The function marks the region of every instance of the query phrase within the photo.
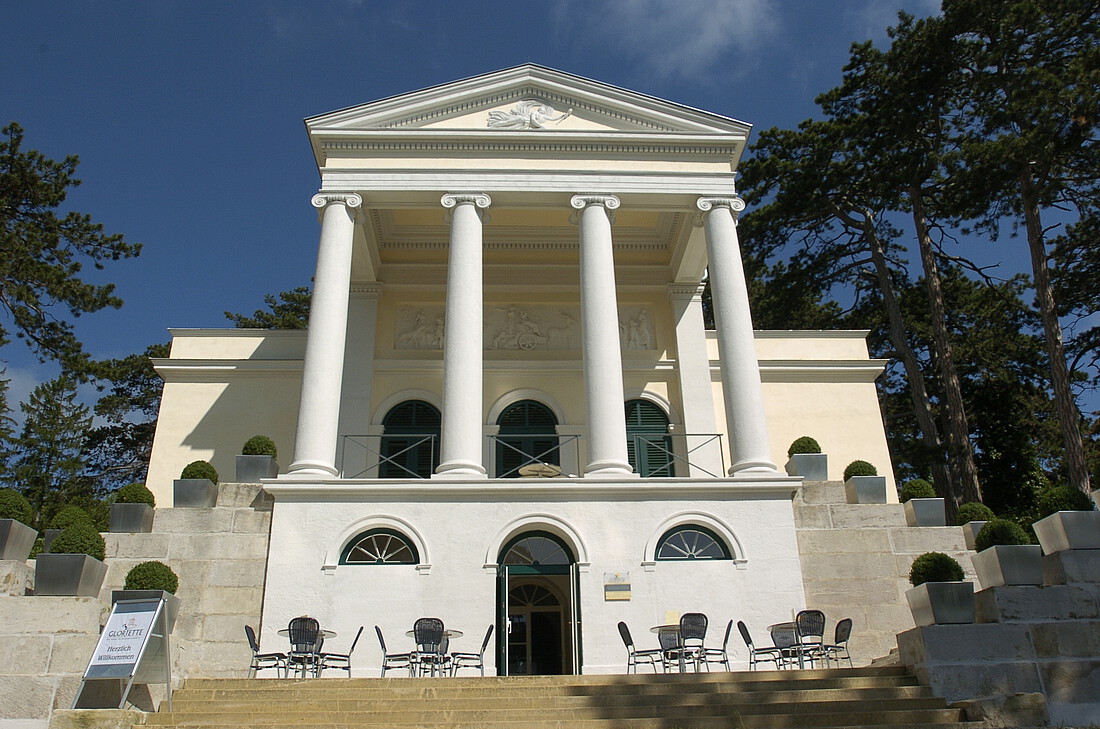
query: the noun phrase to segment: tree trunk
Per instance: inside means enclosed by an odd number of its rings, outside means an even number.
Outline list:
[[[931,315],[933,338],[933,348],[947,406],[942,410],[946,431],[948,463],[954,487],[947,490],[949,521],[953,523],[954,515],[961,503],[981,501],[981,492],[970,435],[967,416],[946,323],[946,310],[938,265],[932,247],[924,206],[923,192],[917,187],[913,187],[909,191]]]
[[[1052,288],[1036,190],[1029,173],[1025,172],[1020,175],[1020,190],[1033,273],[1034,284],[1050,362],[1052,386],[1058,420],[1062,433],[1070,485],[1089,495],[1091,490],[1080,428],[1080,412],[1071,391],[1061,329],[1057,314]]]

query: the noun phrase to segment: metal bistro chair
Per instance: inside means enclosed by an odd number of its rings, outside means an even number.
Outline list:
[[[259,646],[254,629],[249,625],[245,625],[244,629],[252,652],[252,657],[250,667],[249,678],[254,678],[259,670],[275,669],[280,677],[285,677],[287,673],[287,658],[286,654],[279,652],[259,653]]]
[[[382,655],[381,676],[384,677],[387,670],[398,668],[408,669],[410,676],[413,675],[414,665],[411,653],[389,653],[387,649],[381,629],[376,624],[375,629],[381,647]]]
[[[803,667],[803,651],[799,642],[797,628],[794,623],[785,623],[770,627],[770,632],[774,647],[778,650],[779,659],[777,663],[777,668]]]
[[[825,615],[821,610],[807,609],[796,613],[795,623],[798,639],[799,648],[804,662],[809,662],[812,668],[817,661],[823,660],[825,656],[823,648],[826,619]]]
[[[731,670],[728,652],[728,645],[734,622],[732,619],[728,621],[721,648],[710,647],[704,648],[700,656],[700,662],[709,670],[709,664],[716,663],[723,665],[727,671]]]
[[[485,634],[481,648],[479,653],[457,652],[453,652],[450,657],[450,672],[453,677],[460,668],[476,668],[480,670],[482,676],[484,676],[484,654],[492,634],[495,626],[490,624]]]
[[[737,626],[749,652],[749,666],[750,670],[756,670],[756,664],[762,662],[770,662],[774,664],[776,668],[780,668],[780,662],[782,658],[780,649],[772,647],[768,647],[756,648],[744,621],[738,621]]]
[[[413,655],[416,675],[428,674],[434,676],[443,671],[449,658],[443,646],[445,635],[444,623],[440,618],[420,618],[415,621],[413,631],[417,647]]]
[[[625,622],[619,621],[618,630],[628,652],[627,673],[631,673],[631,668],[635,674],[639,663],[645,663],[651,665],[656,674],[658,665],[663,665],[663,651],[659,649],[636,650],[628,627]]]
[[[848,649],[848,642],[851,635],[853,622],[851,618],[846,618],[839,621],[835,628],[833,644],[822,645],[822,649],[827,666],[834,659],[840,666],[840,661],[846,659],[850,667],[854,666]]]
[[[318,676],[320,652],[323,642],[319,621],[314,618],[306,616],[301,616],[292,619],[288,626],[288,632],[291,649],[287,656],[288,664],[288,674],[291,669],[298,675],[303,677],[310,675],[314,677]]]
[[[680,640],[684,654],[684,659],[693,663],[697,672],[701,663],[704,650],[704,643],[708,626],[708,619],[706,615],[701,613],[686,613],[680,618],[679,625]]]
[[[330,668],[340,670],[346,670],[350,679],[351,675],[351,656],[365,627],[360,626],[347,653],[347,654],[322,652],[319,657],[318,676],[322,674],[324,670]]]
[[[665,672],[672,670],[680,673],[684,673],[686,658],[679,631],[670,629],[659,631],[658,636],[662,661],[662,667]]]

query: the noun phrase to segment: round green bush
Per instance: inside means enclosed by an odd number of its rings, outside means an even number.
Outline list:
[[[0,518],[17,520],[30,527],[33,517],[33,510],[26,498],[16,490],[9,488],[2,488],[0,492]]]
[[[961,581],[964,575],[961,565],[949,555],[938,552],[930,552],[919,555],[914,561],[909,574],[909,581],[914,587],[927,582],[940,582]]]
[[[93,524],[99,532],[108,532],[110,529],[110,503],[98,499],[87,502],[82,506],[89,515]]]
[[[922,479],[912,479],[904,484],[900,490],[899,498],[902,503],[914,498],[936,498],[936,493],[932,484],[926,480]]]
[[[1067,486],[1062,486],[1049,489],[1041,493],[1037,501],[1037,508],[1040,519],[1059,511],[1090,511],[1094,508],[1092,500],[1078,489]]]
[[[126,576],[123,590],[162,590],[174,594],[178,588],[178,577],[168,565],[158,561],[148,561],[136,565],[130,569]]]
[[[975,537],[975,547],[977,551],[982,551],[996,545],[1026,545],[1032,543],[1025,530],[1019,525],[1007,519],[995,518],[986,523]]]
[[[81,507],[73,505],[69,505],[64,507],[51,518],[48,524],[49,528],[63,530],[76,523],[85,523],[94,528],[92,518],[86,510]]]
[[[125,503],[132,504],[143,503],[155,508],[155,498],[152,492],[142,483],[134,483],[123,485],[116,493],[116,503]]]
[[[957,524],[960,526],[972,521],[989,521],[996,517],[991,509],[980,502],[969,502],[961,505],[958,510],[957,515]]]
[[[181,479],[207,479],[216,484],[220,481],[217,471],[209,462],[200,460],[192,462],[185,467],[181,474]]]
[[[86,554],[100,560],[105,558],[106,547],[104,538],[89,521],[85,522],[76,522],[65,528],[61,532],[53,541],[50,548],[51,553],[68,554]]]
[[[247,440],[242,448],[241,455],[262,455],[269,456],[273,458],[277,457],[277,450],[276,445],[272,439],[264,435],[255,435]]]
[[[788,459],[796,454],[818,454],[822,452],[819,444],[814,438],[807,436],[802,436],[793,441],[788,450]]]
[[[871,463],[861,460],[855,460],[846,467],[843,474],[844,481],[854,476],[878,476],[877,470]]]

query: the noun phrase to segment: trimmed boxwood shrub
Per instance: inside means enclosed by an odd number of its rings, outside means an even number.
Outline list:
[[[207,479],[217,485],[219,481],[219,477],[215,468],[207,461],[200,460],[192,462],[185,467],[181,473],[180,479]]]
[[[932,484],[926,480],[922,479],[914,479],[905,483],[900,490],[899,498],[902,503],[914,498],[936,498],[936,493]]]
[[[168,565],[158,561],[146,561],[138,564],[131,568],[126,576],[123,589],[130,590],[161,590],[174,594],[178,588],[178,577]]]
[[[88,513],[93,525],[99,532],[108,532],[110,528],[110,503],[100,500],[95,500],[85,503],[82,508]]]
[[[64,507],[53,516],[48,523],[48,527],[54,529],[65,529],[76,523],[85,523],[94,529],[94,524],[92,518],[85,509],[74,505],[70,505]]]
[[[17,520],[30,527],[33,518],[33,510],[30,504],[22,494],[12,488],[2,488],[0,492],[0,518]]]
[[[51,543],[51,553],[62,554],[86,554],[102,561],[105,557],[106,547],[104,538],[89,521],[83,522],[78,521],[63,529],[61,533]]]
[[[255,435],[247,440],[242,448],[241,455],[262,455],[269,456],[273,458],[277,458],[277,450],[276,445],[270,437],[263,435]]]
[[[1026,545],[1032,543],[1026,531],[1018,524],[1007,519],[995,518],[986,523],[975,537],[975,547],[977,551],[982,551],[996,545]]]
[[[855,460],[846,467],[843,474],[844,481],[854,476],[878,476],[877,470],[871,463],[861,460]]]
[[[135,482],[122,486],[116,493],[116,503],[125,503],[132,504],[143,503],[155,508],[155,498],[152,492],[142,483]]]
[[[947,582],[963,580],[964,572],[959,562],[949,555],[938,552],[930,552],[919,555],[914,561],[909,574],[909,581],[914,587],[927,582]]]
[[[802,436],[793,441],[788,450],[788,459],[796,454],[819,454],[822,452],[819,443],[813,438],[809,436]]]
[[[1037,501],[1037,508],[1040,519],[1059,511],[1091,511],[1094,507],[1090,498],[1078,489],[1066,485],[1049,489],[1041,493]]]
[[[994,512],[988,507],[980,502],[969,502],[961,505],[958,510],[957,515],[957,524],[960,526],[972,521],[987,521],[992,520],[995,516]]]

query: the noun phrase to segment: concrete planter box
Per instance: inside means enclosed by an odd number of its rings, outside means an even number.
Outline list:
[[[166,602],[165,606],[168,620],[168,633],[172,632],[178,616],[181,601],[176,595],[161,590],[113,590],[111,597],[112,606],[117,602],[125,600],[164,598]]]
[[[1061,511],[1050,515],[1034,523],[1033,527],[1044,553],[1048,554],[1071,549],[1100,549],[1100,511]]]
[[[0,519],[0,560],[13,560],[22,562],[26,561],[37,537],[37,531],[31,527],[15,519]]]
[[[976,550],[976,538],[982,527],[989,522],[985,521],[972,521],[962,525],[965,542],[967,549],[972,551]]]
[[[911,527],[941,527],[946,526],[945,507],[945,502],[943,498],[914,498],[905,502],[904,506],[907,525]]]
[[[259,483],[262,479],[278,477],[279,467],[274,457],[262,455],[236,455],[236,482],[241,483]]]
[[[173,483],[173,507],[178,508],[210,508],[216,506],[218,491],[218,486],[208,479],[176,479]]]
[[[847,504],[855,504],[886,503],[886,478],[882,476],[852,476],[844,482]]]
[[[146,503],[112,503],[110,507],[110,526],[109,531],[113,533],[151,533],[154,517],[154,509]]]
[[[973,582],[928,582],[907,590],[905,594],[915,623],[918,627],[936,624],[965,624],[974,623],[976,615]]]
[[[987,588],[1008,585],[1042,585],[1043,579],[1042,548],[1037,545],[995,545],[972,556],[972,562],[981,586]]]
[[[802,477],[808,481],[827,481],[827,468],[828,458],[827,454],[820,453],[818,454],[793,454],[785,465],[785,469],[788,475]]]
[[[44,553],[37,556],[35,570],[35,595],[98,597],[101,588],[107,572],[107,564],[93,557],[82,554],[60,554]]]

